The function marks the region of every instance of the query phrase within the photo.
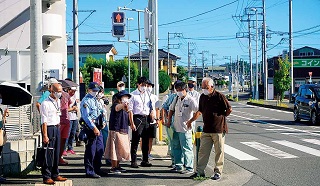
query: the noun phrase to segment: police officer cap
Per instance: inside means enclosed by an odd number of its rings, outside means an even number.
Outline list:
[[[154,86],[154,84],[150,81],[152,80],[147,80],[146,84],[151,85],[153,88]]]
[[[94,91],[99,91],[100,90],[99,85],[98,83],[94,82],[90,82],[88,86],[88,89],[92,89]]]

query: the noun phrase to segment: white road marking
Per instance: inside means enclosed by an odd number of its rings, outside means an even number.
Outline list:
[[[259,159],[244,152],[230,146],[226,144],[225,143],[224,148],[225,153],[239,160],[259,160]]]
[[[275,143],[288,147],[295,149],[299,151],[303,151],[302,152],[310,154],[315,156],[320,157],[320,151],[316,149],[315,149],[305,146],[295,143],[290,142],[285,140],[282,140],[278,141],[272,141]]]
[[[258,142],[241,142],[241,143],[253,148],[270,155],[281,159],[290,158],[296,158],[298,157],[291,154],[287,153],[272,147],[262,144]]]
[[[302,141],[303,141],[314,144],[319,145],[320,145],[320,140],[314,139],[302,139]]]
[[[268,122],[257,120],[250,118],[237,115],[234,114],[230,114],[230,115],[241,118],[253,121],[264,124],[267,124],[278,127],[279,128],[281,128],[288,129],[288,130],[297,132],[309,134],[309,135],[320,136],[320,134],[307,131],[308,130],[302,130],[293,128],[280,125],[268,123]]]
[[[277,131],[291,131],[293,130],[287,129],[266,129],[264,130]]]
[[[289,132],[285,133],[280,133],[282,134],[292,136],[318,136],[318,134],[310,133],[296,132]]]

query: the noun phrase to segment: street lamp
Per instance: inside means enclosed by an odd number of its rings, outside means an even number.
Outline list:
[[[258,84],[258,16],[257,9],[255,8],[251,8],[251,10],[255,12],[256,20],[256,76],[255,80],[256,78],[255,90],[256,88],[255,93],[255,99],[257,99],[258,101],[259,97]]]
[[[130,42],[128,42],[128,91],[130,94],[130,82],[131,84],[130,77],[130,45],[129,47]],[[129,34],[130,30],[129,32],[129,21],[133,20],[133,18],[127,18],[127,33],[128,41],[130,41]]]

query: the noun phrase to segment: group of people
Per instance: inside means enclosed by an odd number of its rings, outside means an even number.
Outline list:
[[[215,163],[214,174],[212,177],[213,180],[220,180],[224,163],[224,147],[225,135],[228,131],[226,117],[230,114],[232,110],[231,106],[225,96],[216,90],[212,79],[207,77],[203,78],[201,86],[202,90],[202,94],[201,94],[195,90],[196,80],[193,76],[188,79],[188,84],[180,81],[175,82],[172,93],[163,99],[162,112],[162,122],[165,123],[169,141],[170,154],[172,161],[171,170],[175,172],[180,172],[184,174],[192,174],[190,178],[205,177],[205,172],[204,171],[208,163],[212,147],[214,144],[215,152]],[[196,170],[194,170],[194,155],[193,146],[195,130],[196,129],[195,122],[201,114],[203,118],[203,131],[201,135],[199,152],[198,157],[198,162],[196,162]]]
[[[112,163],[110,173],[121,173],[127,171],[120,166],[120,161],[131,161],[130,168],[149,167],[153,165],[149,162],[153,138],[156,138],[156,131],[160,122],[165,125],[169,142],[169,150],[172,160],[172,171],[187,174],[192,174],[192,178],[205,175],[204,170],[208,161],[213,144],[215,149],[215,172],[213,179],[217,180],[221,177],[224,161],[224,145],[225,135],[228,131],[226,118],[232,111],[231,107],[224,95],[215,90],[212,78],[204,78],[202,82],[202,95],[195,90],[196,82],[195,77],[190,77],[187,83],[180,81],[175,82],[171,93],[164,98],[161,103],[156,95],[152,94],[154,84],[145,77],[139,77],[137,81],[137,89],[129,94],[125,89],[125,85],[121,81],[117,83],[118,92],[113,96],[109,118],[107,118],[107,109],[106,104],[103,100],[104,92],[103,88],[94,82],[89,83],[86,96],[82,100],[78,109],[75,94],[76,89],[71,87],[63,91],[61,84],[56,79],[49,82],[49,92],[43,102],[38,102],[38,106],[41,116],[43,144],[55,148],[54,161],[53,166],[42,165],[43,183],[52,184],[56,181],[65,181],[66,178],[59,176],[58,165],[68,163],[62,159],[62,154],[67,146],[69,152],[73,152],[72,145],[78,123],[77,110],[79,109],[81,116],[79,123],[83,123],[81,133],[85,144],[84,165],[87,178],[99,178],[108,174],[101,170],[103,156]],[[194,159],[193,146],[195,130],[195,121],[201,114],[203,118],[203,130],[196,172],[194,168]],[[141,141],[142,161],[138,165],[137,158],[137,149]],[[129,132],[131,128],[132,133],[130,142]]]

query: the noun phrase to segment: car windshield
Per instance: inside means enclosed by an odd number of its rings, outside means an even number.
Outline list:
[[[315,92],[317,98],[320,98],[320,88],[314,88]]]

